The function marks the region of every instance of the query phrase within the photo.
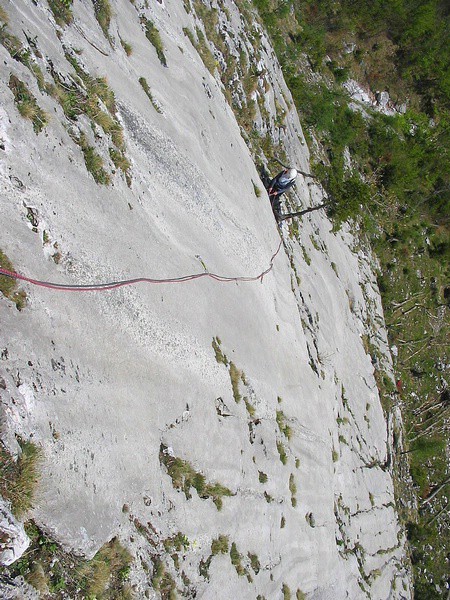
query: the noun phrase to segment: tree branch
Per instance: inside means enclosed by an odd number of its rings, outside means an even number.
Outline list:
[[[300,211],[289,213],[283,214],[278,217],[278,222],[280,222],[294,217],[298,217],[303,216],[303,215],[329,206],[329,203],[323,203],[323,204],[313,207],[308,208]]]

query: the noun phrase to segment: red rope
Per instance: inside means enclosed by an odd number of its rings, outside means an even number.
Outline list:
[[[264,276],[272,270],[273,266],[273,261],[280,251],[283,239],[281,239],[277,249],[270,259],[269,267],[257,276],[229,277],[207,272],[183,276],[178,278],[156,279],[142,277],[126,280],[121,280],[99,284],[77,285],[67,285],[38,280],[30,278],[15,272],[9,271],[0,267],[0,275],[26,282],[33,285],[59,291],[70,291],[74,292],[95,291],[100,291],[116,289],[122,287],[139,283],[159,284],[182,283],[206,277],[221,282],[250,282],[259,280],[262,282]]]

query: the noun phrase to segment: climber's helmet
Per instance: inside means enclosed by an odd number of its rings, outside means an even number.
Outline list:
[[[292,168],[285,170],[280,178],[280,183],[285,184],[287,184],[291,182],[296,178],[297,174],[297,170]]]

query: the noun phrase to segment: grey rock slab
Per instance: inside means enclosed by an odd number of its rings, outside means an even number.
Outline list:
[[[384,598],[395,576],[409,583],[406,572],[379,552],[397,541],[398,524],[393,502],[393,485],[389,471],[379,468],[387,459],[389,437],[374,376],[374,365],[364,348],[363,336],[370,335],[384,353],[385,367],[391,366],[372,256],[358,247],[350,226],[335,234],[326,216],[315,212],[301,220],[299,238],[292,241],[282,227],[283,245],[263,283],[221,283],[203,279],[175,285],[140,285],[101,293],[62,293],[23,284],[29,304],[21,313],[6,298],[0,298],[3,330],[0,376],[6,384],[1,393],[7,439],[11,442],[16,432],[42,446],[44,460],[33,517],[63,545],[89,557],[117,533],[134,554],[150,564],[154,544],[168,565],[162,541],[180,531],[190,540],[181,562],[200,598],[279,598],[283,583],[314,598],[360,598],[361,566],[353,553],[344,555],[336,541],[341,534],[352,549],[358,541],[368,551],[368,569],[382,569],[381,575],[367,583],[373,598]],[[0,49],[5,68],[0,76],[0,129],[5,148],[0,163],[2,246],[18,271],[39,279],[77,284],[141,277],[163,278],[210,271],[228,276],[257,275],[266,269],[281,240],[267,198],[255,196],[252,181],[263,186],[219,81],[208,72],[181,28],[194,26],[194,17],[172,0],[138,9],[130,3],[114,5],[110,45],[98,27],[90,3],[74,3],[74,24],[63,29],[59,42],[48,8],[25,1],[7,6],[11,30],[23,40],[22,28],[35,35],[42,55],[51,59],[58,73],[74,75],[61,46],[76,48],[78,59],[93,77],[106,77],[114,94],[131,168],[131,188],[117,171],[109,186],[98,186],[85,167],[83,155],[66,130],[69,126],[84,128],[110,171],[109,138],[84,117],[70,125],[54,99],[40,92],[29,70]],[[263,33],[260,56],[272,85],[265,100],[274,120],[275,97],[286,109],[285,127],[276,133],[293,165],[309,172],[309,156],[297,113],[284,102],[291,98],[267,38]],[[191,488],[191,499],[175,488],[158,454],[162,442],[210,483],[227,486],[234,495],[224,498],[221,510]],[[51,118],[39,136],[18,113],[7,84],[12,71],[23,79]],[[209,582],[199,574],[199,563],[210,555],[211,541],[226,534],[249,564],[248,553],[257,554],[262,566],[259,575],[239,576],[227,555],[212,557]],[[140,11],[159,28],[169,68],[163,67],[139,24]],[[238,384],[242,401],[235,401],[228,367],[216,361],[212,340],[219,336],[223,353],[245,374]],[[323,190],[300,177],[293,198],[302,207],[323,201]],[[235,33],[233,52],[238,52],[239,39],[250,53],[251,43],[236,6],[226,1]],[[139,598],[150,590],[150,576],[136,559],[131,576]],[[145,76],[162,113],[157,113],[137,80]],[[286,416],[290,438],[277,425],[278,410]],[[130,57],[125,56],[117,35],[134,46]],[[217,414],[219,397],[230,415]],[[254,406],[254,416],[249,415],[244,397]],[[267,482],[260,483],[259,472],[267,474]],[[401,544],[394,556],[406,555]],[[29,207],[37,224],[29,223]]]

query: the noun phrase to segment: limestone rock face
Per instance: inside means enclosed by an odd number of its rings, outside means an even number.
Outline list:
[[[21,557],[30,544],[30,540],[26,534],[22,523],[18,522],[12,514],[4,500],[0,498],[0,564],[6,566],[10,565]]]
[[[66,292],[22,283],[28,305],[20,312],[12,302],[0,296],[3,335],[0,350],[0,404],[5,438],[31,438],[43,449],[42,471],[32,517],[61,544],[90,559],[112,536],[120,536],[135,558],[129,578],[137,598],[157,598],[156,577],[163,567],[184,597],[216,600],[294,597],[331,600],[412,597],[404,533],[398,522],[391,468],[391,437],[380,400],[376,368],[392,379],[392,366],[375,273],[376,263],[350,224],[336,234],[326,215],[317,210],[292,227],[276,224],[249,146],[259,143],[266,153],[284,151],[291,166],[310,173],[309,155],[296,110],[268,37],[245,2],[114,2],[107,36],[96,20],[92,1],[72,2],[73,22],[58,25],[46,2],[7,2],[8,30],[25,47],[21,62],[0,44],[0,136],[1,140],[0,193],[1,247],[21,274],[44,281],[80,285],[136,278],[167,279],[208,272],[233,277],[254,277],[274,266],[260,281],[219,282],[208,277],[177,284],[139,284],[114,290]],[[299,209],[324,202],[324,191],[310,179],[300,176],[288,202]],[[16,77],[25,84],[42,111],[34,121],[18,112]],[[206,53],[205,30],[212,40]]]
[[[21,577],[17,577],[13,579],[6,579],[4,578],[0,579],[0,597],[4,600],[37,600],[40,596],[38,591],[36,590]]]

